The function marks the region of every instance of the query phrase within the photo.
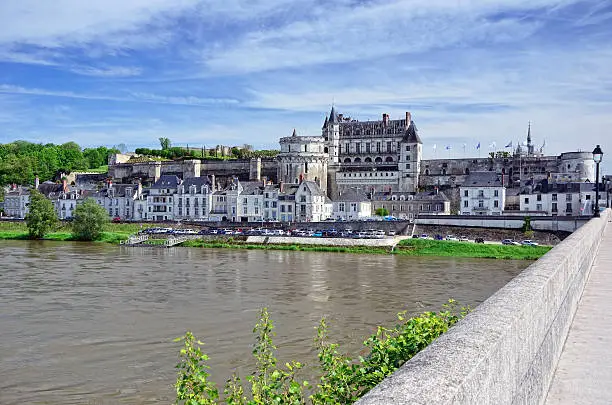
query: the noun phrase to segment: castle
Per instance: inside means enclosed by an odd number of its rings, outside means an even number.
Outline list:
[[[594,181],[594,163],[590,152],[568,152],[555,156],[545,156],[542,148],[537,149],[533,144],[529,127],[526,145],[519,145],[512,153],[476,158],[438,159],[422,159],[423,143],[410,111],[402,119],[390,119],[389,114],[382,114],[382,119],[374,121],[359,121],[343,115],[333,105],[330,112],[325,118],[320,136],[301,136],[294,130],[292,135],[280,138],[280,152],[276,158],[217,161],[196,159],[166,162],[131,161],[109,165],[109,176],[126,183],[136,179],[154,183],[161,175],[170,174],[185,178],[215,175],[219,186],[233,178],[243,181],[260,181],[264,179],[271,183],[295,184],[305,180],[315,182],[332,200],[350,190],[358,190],[372,196],[384,193],[414,193],[419,190],[454,189],[462,185],[470,173],[487,171],[501,174],[504,186],[510,188],[516,188],[528,183],[546,179],[552,182],[575,182]]]

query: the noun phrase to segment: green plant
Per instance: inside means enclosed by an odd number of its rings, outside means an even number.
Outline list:
[[[531,220],[529,216],[527,216],[524,218],[524,222],[521,229],[524,232],[532,231],[531,222]]]
[[[389,212],[387,208],[382,207],[375,209],[375,215],[380,216],[388,216],[389,214]]]
[[[46,198],[39,192],[36,190],[31,190],[29,198],[29,209],[25,218],[28,230],[29,237],[35,239],[41,239],[48,233],[54,230],[57,225],[58,221],[52,202]]]
[[[78,204],[74,212],[74,220],[72,223],[72,233],[74,239],[86,241],[91,241],[100,238],[105,225],[109,220],[108,214],[106,210],[95,202],[92,198],[87,198],[83,203]]]
[[[196,339],[189,330],[184,337],[175,339],[175,342],[183,340],[184,346],[180,352],[180,361],[176,367],[179,370],[175,386],[177,394],[176,400],[176,404],[193,405],[205,405],[216,404],[219,397],[218,390],[213,382],[208,381],[209,373],[206,361],[210,358],[200,350],[203,343]]]

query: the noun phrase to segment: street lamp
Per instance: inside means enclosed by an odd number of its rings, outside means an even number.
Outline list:
[[[596,183],[596,196],[595,209],[593,215],[595,217],[600,217],[599,210],[599,166],[602,160],[603,156],[603,152],[598,144],[593,151],[593,159],[596,165],[596,177],[595,175]]]

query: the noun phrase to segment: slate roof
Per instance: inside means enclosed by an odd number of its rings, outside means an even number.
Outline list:
[[[188,178],[183,180],[182,184],[186,189],[191,186],[194,185],[199,188],[199,187],[207,185],[209,186],[213,185],[207,177],[191,177],[193,178]]]
[[[501,175],[494,172],[473,172],[467,177],[462,186],[463,187],[502,187]]]
[[[545,179],[535,185],[532,190],[524,190],[521,194],[536,194],[540,193],[544,194],[549,193],[563,193],[592,192],[597,188],[595,183],[588,182],[550,183]],[[600,182],[599,187],[600,193],[605,191],[604,185]]]
[[[307,188],[308,188],[311,194],[311,195],[318,196],[326,196],[326,195],[321,189],[316,182],[312,181],[304,181],[299,185],[303,185],[302,184]]]
[[[63,192],[63,184],[59,183],[55,183],[50,181],[45,181],[39,185],[38,190],[40,192],[47,197],[48,197],[53,193],[58,193]]]
[[[422,142],[419,136],[418,135],[418,130],[413,120],[412,122],[411,120],[410,124],[406,130],[403,138],[405,142],[422,144]]]
[[[448,197],[444,193],[440,191],[437,192],[433,191],[427,191],[423,192],[414,193],[404,192],[375,192],[372,196],[372,200],[377,201],[421,201],[425,200],[430,201],[449,201]],[[404,196],[405,200],[400,199],[401,196]],[[395,200],[392,198],[395,197]]]
[[[337,114],[335,110],[335,106],[332,105],[329,118],[328,123],[338,123],[338,119]]]
[[[177,188],[177,187],[180,183],[180,179],[175,175],[162,175],[151,187],[152,189],[173,188]]]
[[[335,201],[350,202],[354,202],[369,201],[367,194],[361,190],[352,188],[342,193],[335,199]]]

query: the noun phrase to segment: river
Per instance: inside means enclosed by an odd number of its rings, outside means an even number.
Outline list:
[[[361,341],[380,323],[393,323],[396,313],[405,309],[412,313],[438,309],[450,297],[475,307],[520,272],[530,262],[479,259],[439,258],[252,250],[218,250],[191,248],[128,248],[102,244],[50,242],[0,241],[0,404],[165,404],[174,401],[173,387],[179,344],[171,341],[189,329],[205,342],[214,380],[222,384],[236,367],[243,373],[251,362],[252,332],[260,308],[267,306],[275,323],[280,360],[315,360],[312,344],[315,328],[322,315],[328,319],[332,336],[346,351],[359,352]]]

